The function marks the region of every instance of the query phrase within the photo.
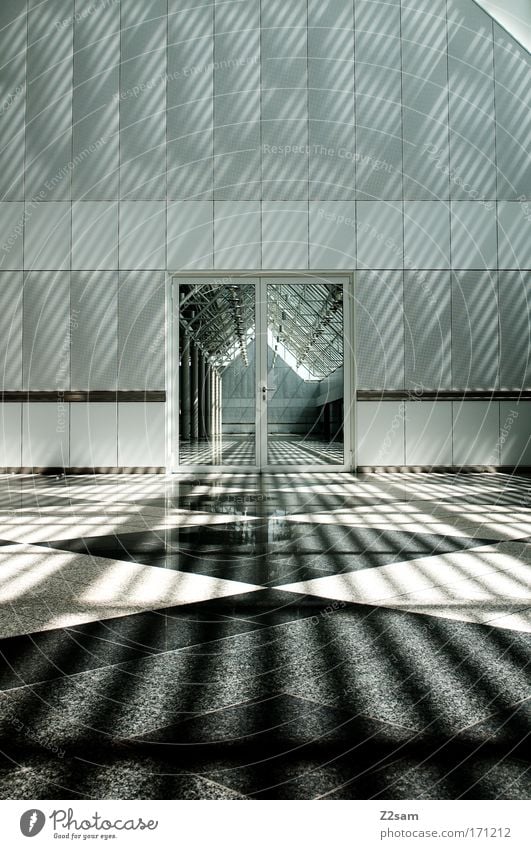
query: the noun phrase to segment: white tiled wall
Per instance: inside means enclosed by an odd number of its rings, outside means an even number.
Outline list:
[[[358,270],[358,373],[364,388],[513,388],[530,385],[528,321],[531,254],[531,170],[529,160],[531,58],[471,0],[308,0],[199,4],[176,0],[94,2],[83,0],[8,0],[0,4],[2,146],[0,150],[0,370],[3,389],[55,389],[58,381],[73,389],[164,388],[161,284],[165,271],[189,268],[341,268]],[[461,435],[478,414],[475,406],[453,422],[458,436],[452,451],[460,458]],[[501,446],[502,458],[518,454],[517,434],[525,435],[524,416],[516,420],[512,441]],[[424,451],[422,439],[409,435],[404,462]],[[426,417],[437,443],[444,416]],[[79,326],[72,326],[72,311],[81,303]],[[429,452],[449,456],[443,443]],[[484,458],[491,435],[475,455]],[[74,455],[82,432],[76,421]],[[389,300],[375,301],[375,287]],[[495,425],[490,412],[486,434]]]

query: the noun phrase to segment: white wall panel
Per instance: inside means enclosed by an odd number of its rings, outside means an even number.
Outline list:
[[[119,108],[120,31],[120,4],[116,2],[95,2],[91,0],[75,0],[73,88],[73,141],[72,150],[75,167],[72,174],[72,197],[87,200],[118,198],[119,180]]]
[[[130,467],[165,466],[165,403],[119,403],[118,408],[118,465]]]
[[[405,408],[404,402],[359,402],[357,406],[357,446],[356,461],[357,465],[399,466],[405,464],[404,441],[404,430]]]
[[[56,270],[70,268],[71,230],[71,204],[67,202],[41,202],[33,204],[26,203],[25,214],[24,259],[25,270],[42,269]]]
[[[26,200],[64,200],[71,198],[72,143],[73,49],[74,0],[29,0],[27,66],[25,193]]]
[[[117,465],[117,403],[71,403],[70,408],[70,466],[75,467],[108,467]]]
[[[169,270],[175,271],[183,269],[196,267],[201,269],[213,267],[213,203],[209,201],[176,201],[168,203],[167,210],[167,266]]]
[[[259,201],[216,201],[214,205],[214,261],[215,267],[224,268],[259,268],[261,264],[261,205]]]
[[[20,467],[22,463],[22,404],[17,402],[0,404],[0,467]]]
[[[69,463],[69,404],[63,402],[59,395],[57,403],[23,403],[22,418],[22,465],[28,467],[67,467]]]
[[[86,201],[74,203],[72,207],[72,268],[85,270],[102,269],[114,269],[118,267],[118,218],[119,206],[117,202]]]
[[[452,402],[440,401],[430,402],[413,401],[405,403],[406,465],[452,465]]]
[[[463,401],[453,403],[453,461],[456,466],[471,465],[499,465],[500,460],[499,439],[500,432],[499,415],[499,401]]]
[[[264,201],[262,205],[262,267],[273,269],[308,268],[308,205],[306,201]]]
[[[26,99],[27,0],[4,0],[0,5],[0,54],[2,58],[2,72],[0,76],[0,114],[2,122],[2,142],[0,146],[0,198],[4,200],[24,200],[25,115]]]

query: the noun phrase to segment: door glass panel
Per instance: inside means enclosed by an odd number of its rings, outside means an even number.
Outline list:
[[[344,358],[343,283],[297,277],[297,282],[286,282],[276,278],[267,282],[267,463],[273,465],[325,465],[344,464],[343,432],[344,400],[343,362]]]
[[[254,465],[256,461],[256,370],[255,281],[240,283],[218,281],[206,278],[179,283],[179,413],[180,465]]]

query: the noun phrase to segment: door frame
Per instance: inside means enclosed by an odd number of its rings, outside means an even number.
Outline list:
[[[167,362],[166,370],[167,392],[167,468],[170,473],[211,475],[245,473],[286,473],[353,472],[356,468],[355,446],[356,442],[356,379],[355,356],[355,274],[352,270],[306,269],[278,269],[273,270],[251,269],[209,269],[199,270],[169,272],[167,280]],[[179,305],[178,292],[180,282],[197,278],[208,278],[221,285],[231,283],[244,283],[250,279],[257,279],[255,295],[255,322],[257,343],[262,326],[267,327],[267,304],[260,298],[262,290],[259,278],[280,278],[294,282],[294,278],[321,278],[325,281],[331,278],[342,278],[345,282],[343,288],[343,321],[344,329],[343,352],[344,386],[343,424],[344,442],[344,464],[317,465],[311,464],[273,465],[263,461],[267,458],[267,404],[262,401],[261,387],[267,377],[267,364],[262,355],[262,344],[257,344],[256,401],[255,427],[256,465],[223,465],[179,464],[179,370],[175,354],[179,352]]]

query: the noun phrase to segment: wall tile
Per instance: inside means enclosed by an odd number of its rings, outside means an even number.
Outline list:
[[[356,122],[356,153],[359,158],[356,164],[356,186],[358,199],[397,199],[402,197],[402,91],[400,34],[400,1],[396,0],[386,3],[369,0],[357,0],[355,8]]]
[[[309,18],[308,51],[309,167],[309,198],[314,199],[332,199],[355,200],[355,161],[354,35],[353,4],[348,0],[338,0],[332,5],[311,0],[308,5]]]
[[[380,268],[397,269],[403,267],[403,221],[402,204],[397,201],[359,201],[357,205],[357,248],[358,268]]]
[[[151,273],[125,272],[120,274],[118,301],[118,389],[155,390],[165,388],[165,273]]]
[[[453,387],[457,389],[490,389],[497,388],[499,379],[498,309],[497,275],[486,272],[457,272],[452,275],[452,353]]]
[[[72,207],[72,269],[113,269],[118,267],[118,203],[100,201],[76,202]]]
[[[271,269],[308,268],[308,205],[306,201],[264,201],[262,207],[262,267]]]
[[[22,465],[28,467],[69,467],[69,404],[64,404],[59,398],[57,403],[26,403],[22,405]]]
[[[24,204],[21,202],[0,202],[0,271],[11,269],[18,270],[23,268],[23,230]]]
[[[69,295],[70,273],[66,271],[31,272],[26,275],[24,282],[23,307],[23,388],[33,390],[61,390],[68,389],[70,385],[70,299]],[[43,407],[37,403],[37,409]]]
[[[238,5],[237,12],[230,4],[216,3],[215,13],[214,76],[214,190],[216,199],[252,200],[261,197],[260,106],[260,0],[247,0]]]
[[[269,0],[267,4],[261,3],[261,138],[263,185],[263,198],[277,200],[302,200],[308,197],[308,137],[307,7],[306,0],[293,0],[289,5],[280,0]]]
[[[531,325],[529,317],[531,309],[531,272],[504,271],[499,273],[499,311],[500,333],[500,388],[518,390],[531,387]]]
[[[165,403],[119,403],[118,408],[118,465],[131,467],[165,466]]]
[[[214,266],[221,268],[259,268],[261,264],[261,207],[260,202],[232,201],[216,201],[214,205]]]
[[[72,144],[73,39],[73,3],[62,0],[47,0],[46,4],[38,0],[29,0],[27,67],[26,145],[25,200],[63,200],[71,198]]]
[[[499,440],[500,427],[499,422],[499,402],[485,401],[466,401],[462,402],[453,402],[453,461],[456,466],[477,465],[499,465],[500,461]]]
[[[168,204],[167,211],[167,267],[172,271],[196,267],[201,268],[213,268],[213,203],[209,201],[176,201]]]
[[[310,267],[317,269],[353,269],[356,264],[356,204],[352,201],[317,201],[309,203],[310,248]]]
[[[470,269],[497,268],[496,231],[496,211],[494,203],[489,207],[478,201],[460,201],[451,203],[452,266],[456,269]]]
[[[161,201],[132,201],[120,203],[119,219],[120,225],[119,263],[121,269],[162,269],[166,267],[166,204]]]
[[[113,390],[117,388],[118,285],[118,272],[73,272],[71,280],[71,388],[75,390]]]
[[[357,407],[357,444],[356,465],[401,466],[405,463],[404,442],[404,402],[358,402]]]
[[[167,136],[168,197],[172,199],[211,199],[213,195],[213,175],[214,43],[213,31],[215,3],[194,7],[189,3],[182,4],[182,0],[169,0],[168,37]]]
[[[356,363],[358,388],[377,389],[402,389],[404,385],[404,328],[402,271],[389,272],[361,271],[356,274]]]
[[[20,467],[22,460],[22,403],[4,403],[0,405],[0,467]]]
[[[446,0],[416,0],[416,3],[402,2],[401,28],[402,42],[402,72],[404,159],[404,197],[408,199],[447,199],[449,195],[448,168],[449,162],[448,127],[448,82],[447,59]]]
[[[531,197],[531,170],[529,166],[529,140],[531,132],[531,111],[529,107],[529,93],[531,89],[531,56],[495,22],[494,27],[494,55],[496,112],[498,199],[516,200],[521,197]]]
[[[153,200],[166,198],[166,100],[167,0],[153,0],[148,4],[140,4],[132,0],[122,0],[121,9],[120,119],[120,190],[122,199],[140,199]]]
[[[501,401],[500,406],[500,439],[501,465],[517,466],[524,465],[531,466],[531,402],[527,401],[517,402],[513,401]]]
[[[85,200],[118,199],[119,179],[119,102],[120,30],[120,4],[116,2],[94,3],[94,0],[75,0],[73,88],[73,159],[75,167],[72,173],[72,197]]]
[[[23,272],[0,272],[0,390],[20,390],[22,386],[22,315],[23,293]]]
[[[431,272],[415,271],[404,271],[405,352],[405,387],[417,391],[442,389],[451,386],[451,277],[448,271]]]
[[[66,202],[43,202],[34,204],[26,204],[25,215],[24,266],[27,270],[40,269],[64,269],[70,267],[71,231],[71,204]]]
[[[450,187],[451,197],[455,199],[480,199],[491,200],[496,197],[496,158],[493,61],[492,19],[475,3],[468,0],[453,0],[448,6],[448,54],[450,99],[450,147],[451,173]]]
[[[412,401],[405,403],[406,465],[452,465],[452,402],[439,401],[433,402]]]
[[[70,466],[75,467],[117,466],[117,403],[71,403],[70,408]]]
[[[450,267],[450,213],[449,204],[444,201],[406,201],[404,205],[404,219],[405,235],[404,250],[406,266],[422,269],[446,269]]]
[[[25,137],[27,16],[26,11],[26,3],[19,0],[4,0],[0,5],[0,54],[2,58],[2,73],[0,79],[0,116],[2,120],[2,143],[0,147],[0,199],[5,200],[24,200],[24,171]]]
[[[526,208],[522,203],[501,201],[498,205],[498,245],[499,259],[498,263],[500,268],[519,269],[531,269],[531,204]]]

